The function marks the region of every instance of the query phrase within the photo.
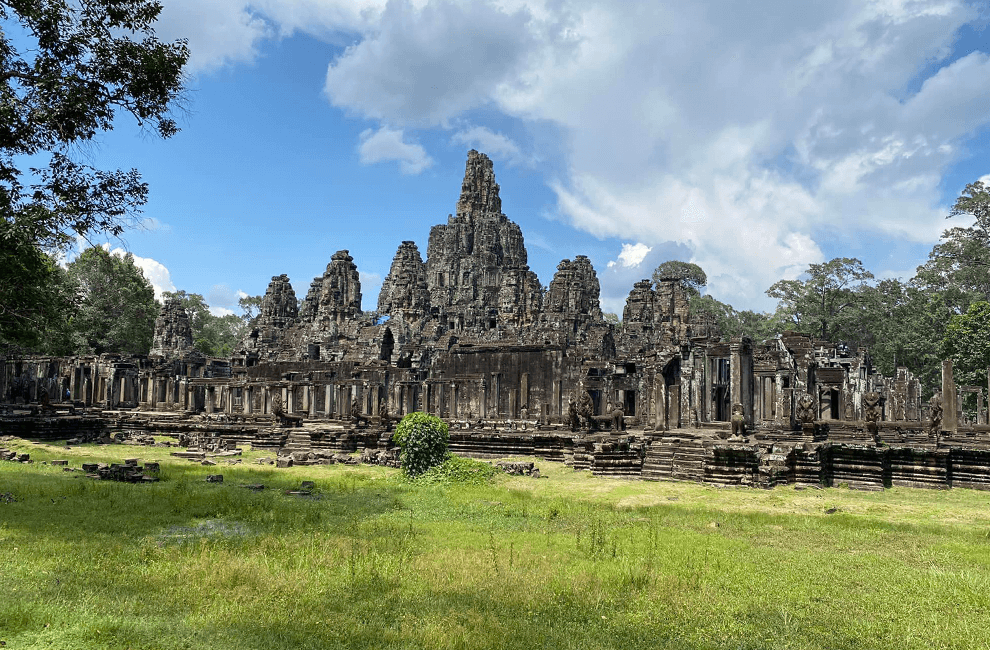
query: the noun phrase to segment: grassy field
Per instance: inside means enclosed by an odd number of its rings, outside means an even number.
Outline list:
[[[408,483],[396,470],[364,466],[329,466],[277,469],[252,463],[262,453],[246,453],[242,465],[207,467],[169,459],[167,450],[118,446],[61,448],[17,442],[0,444],[30,453],[36,461],[66,457],[75,468],[84,462],[132,457],[163,461],[162,481],[148,486],[99,482],[47,465],[0,462],[0,641],[12,648],[746,648],[990,648],[990,495],[978,492],[894,489],[878,494],[844,490],[724,490],[693,484],[608,481],[549,462],[538,462],[544,478],[500,477],[477,484]],[[308,497],[286,495],[304,480],[314,480],[317,489]],[[223,484],[205,483],[207,473],[223,473]],[[253,482],[267,486],[262,492],[244,488]]]

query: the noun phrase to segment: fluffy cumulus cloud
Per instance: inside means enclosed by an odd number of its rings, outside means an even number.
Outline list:
[[[767,0],[760,3],[670,2],[630,3],[617,0],[420,0],[416,1],[264,0],[250,5],[215,1],[219,19],[199,26],[232,34],[239,47],[214,41],[231,61],[244,56],[268,33],[348,34],[347,46],[329,61],[323,93],[348,116],[378,121],[357,143],[362,162],[397,161],[404,173],[418,173],[433,161],[411,135],[413,129],[440,129],[455,143],[478,147],[509,161],[526,149],[540,157],[540,140],[514,143],[479,116],[489,115],[560,135],[546,180],[556,196],[558,217],[591,234],[639,244],[647,257],[673,249],[708,272],[711,293],[742,308],[769,308],[764,290],[778,278],[797,276],[808,264],[824,260],[830,243],[871,241],[935,242],[945,224],[940,184],[947,169],[966,155],[966,139],[990,123],[985,89],[990,87],[990,56],[983,51],[952,52],[961,27],[978,20],[978,4],[961,0],[839,0],[822,4]],[[618,259],[605,275],[638,269]]]
[[[257,56],[261,42],[274,34],[272,24],[245,2],[226,0],[171,0],[165,3],[155,30],[161,38],[169,40],[181,38],[187,39],[190,50],[189,70],[195,73],[212,71],[227,64],[251,61]]]
[[[565,134],[563,172],[550,179],[560,214],[574,226],[599,236],[636,241],[647,249],[671,241],[688,248],[690,259],[709,272],[711,293],[744,307],[770,307],[763,292],[776,278],[796,276],[809,264],[824,260],[823,239],[893,238],[917,242],[935,242],[944,224],[939,185],[944,171],[960,158],[961,142],[989,120],[984,91],[990,81],[990,60],[978,50],[946,63],[959,28],[975,18],[973,6],[957,0],[803,3],[769,0],[756,7],[748,4],[573,2],[431,3],[419,7],[396,1],[376,15],[377,25],[330,64],[325,90],[334,104],[357,115],[394,124],[451,128],[450,122],[472,108],[485,107],[533,124],[552,124]],[[460,130],[454,141],[501,144],[490,132]]]
[[[360,142],[358,147],[359,159],[362,164],[371,164],[389,161],[398,161],[402,174],[417,174],[432,165],[433,161],[422,146],[418,144],[405,142],[403,131],[383,127],[378,130],[366,129],[360,136]]]

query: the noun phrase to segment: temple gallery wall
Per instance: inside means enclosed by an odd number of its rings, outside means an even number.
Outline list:
[[[411,411],[427,411],[450,421],[454,452],[483,457],[523,454],[567,462],[602,475],[767,486],[789,483],[879,488],[889,485],[990,487],[990,436],[981,387],[956,386],[947,361],[941,393],[923,403],[919,381],[902,367],[890,378],[872,371],[869,353],[791,332],[768,342],[722,338],[713,320],[690,310],[688,293],[677,280],[641,281],[631,287],[619,326],[606,322],[599,306],[599,279],[588,257],[562,260],[547,288],[529,268],[522,230],[503,214],[492,163],[485,154],[470,151],[456,212],[431,229],[425,260],[416,242],[401,241],[373,312],[362,312],[359,269],[346,249],[333,253],[324,273],[310,283],[301,302],[285,274],[272,277],[254,325],[229,359],[206,358],[193,349],[189,317],[178,302],[166,302],[158,318],[151,355],[5,359],[0,366],[0,397],[7,406],[0,422],[7,432],[38,437],[120,437],[151,432],[180,436],[191,445],[249,444],[280,451],[280,464],[324,462],[334,454],[364,450],[366,460],[390,458],[389,422]],[[970,421],[960,415],[963,395],[977,392],[977,415]]]

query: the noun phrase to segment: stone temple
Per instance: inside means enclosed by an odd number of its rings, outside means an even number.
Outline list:
[[[323,274],[313,279],[300,302],[286,275],[273,275],[253,325],[230,359],[206,358],[193,348],[189,318],[177,302],[165,304],[157,321],[151,355],[12,359],[0,364],[0,399],[9,405],[1,424],[8,432],[36,437],[152,433],[278,450],[280,465],[327,462],[336,454],[361,451],[368,462],[393,462],[389,423],[414,410],[435,414],[450,422],[452,451],[477,457],[525,455],[566,462],[601,475],[649,479],[680,479],[767,487],[787,483],[880,489],[889,485],[990,487],[990,433],[979,388],[954,386],[950,364],[945,367],[942,394],[923,404],[919,382],[903,367],[891,378],[873,372],[869,353],[791,332],[766,342],[723,338],[713,320],[690,310],[689,295],[677,280],[639,281],[631,288],[619,326],[606,322],[599,304],[599,279],[587,256],[562,260],[546,288],[529,266],[521,228],[503,213],[491,159],[471,150],[454,215],[431,229],[425,257],[416,242],[401,241],[373,312],[363,312],[358,265],[346,249],[333,253]],[[960,404],[965,391],[978,391],[981,398],[976,422],[963,422]],[[21,404],[43,403],[50,417],[15,412]]]

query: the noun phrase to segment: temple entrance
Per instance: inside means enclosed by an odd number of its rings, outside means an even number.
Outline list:
[[[602,399],[602,392],[603,391],[599,390],[592,389],[587,391],[591,398],[593,406],[593,412],[596,416],[602,414],[602,410],[603,406],[601,401]]]
[[[380,360],[391,361],[394,349],[394,338],[390,328],[387,328],[384,334],[379,358]]]
[[[633,390],[625,390],[624,397],[623,412],[628,416],[636,416],[636,392]]]
[[[731,417],[731,395],[730,364],[728,359],[712,359],[711,363],[712,383],[713,421],[729,421]]]

